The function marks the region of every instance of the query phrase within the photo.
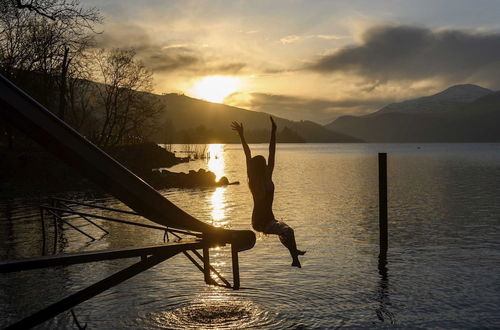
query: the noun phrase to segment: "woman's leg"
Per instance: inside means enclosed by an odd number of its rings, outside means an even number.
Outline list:
[[[274,234],[278,235],[281,242],[289,251],[292,257],[293,261],[292,266],[301,267],[300,260],[299,262],[298,255],[304,255],[306,251],[301,251],[297,249],[296,242],[294,234],[294,230],[285,223],[281,221],[276,221],[266,227],[265,234]]]

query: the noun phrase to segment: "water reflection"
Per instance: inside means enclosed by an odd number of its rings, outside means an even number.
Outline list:
[[[269,240],[240,255],[242,284],[253,289],[236,291],[205,285],[201,274],[184,257],[174,258],[77,307],[77,316],[94,329],[176,329],[197,328],[332,329],[340,326],[353,328],[498,328],[499,275],[500,197],[500,145],[425,145],[420,152],[412,145],[383,146],[371,145],[291,145],[278,145],[280,158],[277,165],[283,168],[275,173],[279,196],[276,200],[277,213],[293,220],[298,238],[309,250],[305,267],[294,272],[283,261],[288,257],[277,241]],[[71,293],[129,265],[129,259],[0,275],[0,328]],[[219,189],[167,189],[161,192],[176,205],[209,223],[214,209],[224,210],[213,223],[228,221],[232,228],[249,228],[252,205],[247,184]],[[46,202],[34,197],[0,202],[0,254],[6,259],[39,255],[42,242],[38,206]],[[395,147],[409,151],[391,157],[389,195],[391,250],[388,260],[382,260],[377,271],[378,236],[376,174],[376,152],[371,156],[366,153],[372,149],[387,150],[391,156]],[[162,243],[163,234],[155,231],[109,223],[105,227],[113,233],[87,247],[81,233],[68,229],[63,231],[71,244],[63,252],[76,252],[109,248],[113,249]],[[175,172],[209,167],[234,180],[246,180],[245,159],[240,145],[224,145],[224,155],[177,165]],[[231,265],[229,248],[211,249],[212,265],[230,280]],[[48,329],[75,327],[68,313],[39,327]],[[102,206],[121,208],[122,204],[111,198],[102,201]],[[48,248],[52,248],[53,228],[47,218]],[[88,200],[91,195],[72,195],[62,197]],[[266,155],[267,144],[251,146]]]
[[[151,312],[144,314],[144,323],[153,328],[168,328],[197,329],[201,328],[206,329],[279,328],[282,326],[282,321],[277,318],[271,313],[260,308],[257,304],[242,297],[228,295],[226,291],[219,291],[212,294],[208,291],[194,299],[169,306],[168,310],[164,311]]]
[[[226,218],[225,213],[225,208],[226,204],[225,195],[226,188],[222,187],[217,187],[210,197],[211,209],[212,225],[217,226],[224,226],[228,222],[223,220]]]
[[[378,290],[377,295],[377,299],[379,303],[378,307],[375,311],[378,319],[383,322],[386,322],[391,324],[395,324],[395,316],[388,308],[391,304],[389,293],[389,281],[387,263],[387,251],[383,251],[379,256],[378,261],[378,268],[380,277]]]
[[[212,225],[220,227],[220,226],[224,226],[227,224],[225,211],[226,207],[226,199],[225,195],[226,189],[225,187],[217,187],[209,198],[211,209]],[[225,175],[224,144],[211,144],[208,148],[208,164],[207,162],[208,170],[216,173],[216,180],[218,180]]]
[[[208,157],[208,170],[214,172],[216,175],[216,180],[218,180],[225,175],[225,171],[224,148],[224,144],[210,144],[207,151]]]

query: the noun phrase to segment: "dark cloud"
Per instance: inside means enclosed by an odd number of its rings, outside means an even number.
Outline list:
[[[224,64],[216,65],[213,69],[214,71],[229,74],[235,74],[239,72],[244,69],[247,65],[244,63],[226,63],[228,64]]]
[[[380,26],[369,29],[364,33],[361,44],[342,48],[332,54],[323,57],[307,68],[319,72],[347,72],[356,74],[376,82],[386,82],[390,80],[418,80],[432,78],[439,78],[449,82],[463,81],[472,79],[496,84],[500,83],[500,33],[483,33],[460,30],[440,30],[436,31],[421,27],[405,26]]]
[[[246,67],[245,63],[233,62],[226,63],[223,59],[221,59],[206,55],[194,49],[187,47],[159,47],[151,46],[145,49],[138,50],[138,53],[141,57],[146,65],[155,71],[160,73],[181,70],[201,75],[218,74],[236,74]]]
[[[175,71],[184,71],[199,75],[218,74],[236,74],[246,67],[245,63],[230,61],[212,55],[206,54],[203,50],[188,44],[184,44],[180,43],[176,40],[172,40],[169,44],[160,44],[152,40],[149,34],[141,27],[137,25],[119,23],[119,24],[110,25],[104,33],[97,36],[96,41],[96,46],[104,48],[131,48],[135,50],[138,56],[144,63],[148,67],[154,71],[160,73]]]
[[[248,108],[259,111],[270,113],[277,116],[295,120],[313,120],[324,124],[330,122],[336,118],[343,115],[361,115],[370,113],[391,101],[387,99],[345,99],[336,101],[320,99],[314,99],[283,95],[275,95],[263,93],[253,93],[249,94],[239,93],[235,93],[226,98],[225,103]]]
[[[155,54],[156,50],[151,53],[146,52],[145,55],[143,52],[142,56],[149,67],[156,72],[163,72],[174,71],[180,69],[184,69],[195,66],[200,63],[200,59],[198,57],[185,54],[176,54],[172,52],[158,53]]]

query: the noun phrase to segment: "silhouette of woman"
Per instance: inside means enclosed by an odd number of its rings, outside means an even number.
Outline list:
[[[253,197],[254,205],[252,216],[252,226],[254,230],[268,234],[273,234],[278,235],[281,242],[289,251],[293,259],[292,266],[302,268],[298,256],[306,253],[297,249],[294,233],[293,229],[283,222],[276,220],[272,210],[272,206],[274,197],[274,184],[272,180],[272,175],[275,162],[276,138],[276,125],[272,117],[270,117],[272,127],[269,151],[268,164],[263,156],[259,155],[251,157],[251,152],[249,147],[245,140],[244,133],[243,124],[233,121],[231,127],[239,134],[246,158],[247,171],[249,187]]]

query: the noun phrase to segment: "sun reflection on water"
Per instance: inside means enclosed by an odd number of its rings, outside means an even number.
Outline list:
[[[226,203],[226,195],[225,197],[226,187],[217,187],[214,192],[209,197],[211,209],[212,224],[219,227],[227,225],[227,221],[224,221],[226,217],[225,211]],[[208,165],[207,163],[208,170],[214,172],[216,176],[216,180],[218,180],[225,175],[224,144],[210,144],[208,148]]]
[[[144,320],[147,325],[153,328],[186,329],[243,329],[266,328],[281,328],[285,327],[285,322],[274,313],[270,312],[251,301],[246,297],[223,288],[215,287],[211,287],[202,293],[188,300],[182,300],[169,306],[163,311],[150,312],[146,314]]]
[[[226,297],[222,299],[205,299],[195,300],[189,303],[183,304],[170,311],[148,313],[146,323],[154,328],[185,329],[241,329],[277,327],[283,324],[275,316],[268,312],[260,309],[257,305],[249,301],[231,299]]]
[[[224,226],[228,222],[223,220],[226,218],[225,213],[226,202],[225,197],[225,192],[226,188],[222,187],[218,187],[212,194],[210,198],[211,206],[212,210],[211,215],[214,226]]]
[[[222,144],[210,144],[207,151],[208,157],[208,170],[216,174],[216,180],[218,180],[225,175],[224,145]]]

